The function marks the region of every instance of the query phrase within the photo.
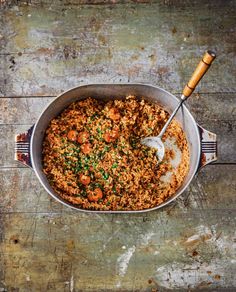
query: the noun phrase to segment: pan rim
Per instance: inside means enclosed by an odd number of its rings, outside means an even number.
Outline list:
[[[201,145],[198,125],[195,120],[188,108],[184,105],[182,105],[184,109],[188,114],[198,135],[197,139],[198,143],[198,150],[197,157],[196,161],[198,161],[195,166],[193,171],[186,184],[181,190],[172,196],[166,201],[161,204],[151,208],[140,210],[120,210],[116,211],[112,210],[91,210],[79,208],[72,204],[64,200],[60,197],[56,195],[46,186],[38,172],[34,158],[33,148],[35,136],[37,130],[37,126],[46,110],[53,105],[54,102],[61,97],[66,94],[79,88],[83,87],[100,86],[98,87],[111,86],[141,86],[150,87],[161,91],[170,96],[177,101],[180,101],[177,97],[166,90],[160,87],[145,83],[90,83],[73,87],[63,92],[53,99],[41,113],[36,122],[33,129],[32,136],[30,144],[30,148],[32,167],[37,177],[41,184],[50,196],[51,196],[57,201],[68,207],[69,207],[75,210],[87,213],[97,213],[101,214],[102,213],[107,214],[105,213],[114,214],[125,214],[144,213],[160,209],[166,206],[175,200],[185,191],[192,181],[198,169],[200,158],[201,150]]]

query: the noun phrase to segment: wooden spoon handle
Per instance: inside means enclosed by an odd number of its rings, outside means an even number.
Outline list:
[[[199,82],[207,71],[214,59],[215,59],[216,55],[213,51],[207,50],[209,51],[206,51],[202,59],[195,70],[191,78],[187,84],[184,88],[183,93],[184,99],[188,98],[192,93]]]

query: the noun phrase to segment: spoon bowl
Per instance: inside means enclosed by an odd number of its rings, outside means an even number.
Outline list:
[[[156,153],[157,159],[158,157],[158,162],[161,162],[163,160],[165,152],[165,148],[164,144],[161,139],[161,137],[158,136],[154,137],[149,137],[143,138],[140,143],[148,147],[153,148],[157,150]]]

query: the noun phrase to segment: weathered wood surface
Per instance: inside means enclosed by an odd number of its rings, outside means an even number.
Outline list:
[[[219,1],[208,3],[208,1],[185,1],[181,4],[169,1],[160,3],[146,4],[107,5],[51,6],[46,5],[14,6],[2,11],[2,30],[0,67],[3,75],[1,90],[1,96],[44,95],[54,95],[79,84],[99,82],[146,82],[158,85],[172,92],[180,92],[187,81],[205,49],[211,48],[217,51],[218,58],[213,67],[198,87],[197,91],[204,92],[230,92],[235,91],[235,66],[231,66],[235,61],[235,1]]]
[[[188,291],[235,291],[236,257],[235,251],[236,231],[235,213],[236,205],[236,145],[235,48],[235,1],[165,1],[134,1],[66,0],[62,1],[32,0],[28,1],[1,1],[0,22],[0,101],[0,291],[28,292],[35,291],[168,291],[173,290]],[[158,85],[174,93],[180,92],[203,52],[208,47],[215,49],[219,56],[197,90],[188,102],[188,106],[199,124],[218,134],[219,148],[219,164],[206,167],[200,171],[184,194],[168,207],[156,212],[129,215],[87,214],[71,210],[54,201],[42,188],[32,170],[13,162],[14,135],[29,128],[37,119],[42,110],[60,92],[79,84],[97,82],[146,82]],[[151,2],[146,4],[133,2]]]
[[[14,291],[18,286],[23,291],[151,291],[152,287],[164,292],[169,288],[190,289],[194,287],[197,292],[201,288],[213,288],[225,287],[225,291],[235,288],[235,270],[234,251],[231,247],[236,244],[230,235],[235,228],[234,213],[214,212],[209,210],[206,222],[203,218],[199,219],[199,213],[189,217],[186,213],[182,212],[177,215],[168,215],[164,212],[153,212],[148,216],[148,220],[144,220],[143,215],[135,216],[112,216],[65,214],[29,214],[16,213],[1,215],[5,226],[4,237],[2,244],[2,253],[4,260],[4,280],[8,285],[8,291]],[[221,221],[217,220],[220,213]]]
[[[7,283],[12,281],[12,271],[15,276],[11,287],[21,284],[21,290],[31,291],[32,287],[38,291],[70,291],[71,287],[78,291],[118,290],[120,286],[132,292],[137,286],[139,291],[151,291],[151,286],[166,291],[162,288],[205,288],[224,287],[231,288],[235,286],[234,277],[235,271],[234,251],[235,238],[230,236],[236,229],[235,216],[235,200],[236,166],[226,166],[216,165],[203,169],[183,197],[174,204],[161,211],[147,214],[123,215],[100,215],[79,213],[66,209],[49,198],[29,169],[12,169],[10,177],[7,169],[2,170],[0,184],[5,191],[2,200],[3,211],[1,217],[5,227],[2,245],[2,254],[5,259],[6,272],[3,277]],[[37,280],[38,272],[46,281],[42,282]],[[25,205],[31,206],[31,210],[26,210]],[[229,181],[233,182],[228,186]]]

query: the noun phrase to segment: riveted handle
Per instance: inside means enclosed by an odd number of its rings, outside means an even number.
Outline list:
[[[199,169],[208,164],[213,162],[217,160],[217,135],[205,129],[198,125],[199,132],[200,136],[201,144],[201,155],[199,165]]]
[[[15,137],[15,160],[20,162],[25,165],[32,168],[31,158],[30,147],[30,143],[34,125],[32,127],[25,132],[23,133],[17,134]]]
[[[191,78],[187,84],[184,88],[183,93],[184,99],[188,98],[192,93],[195,89],[197,85],[209,68],[214,59],[215,59],[216,55],[213,51],[207,50],[209,51],[206,51],[202,59],[195,70]]]

